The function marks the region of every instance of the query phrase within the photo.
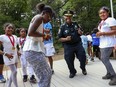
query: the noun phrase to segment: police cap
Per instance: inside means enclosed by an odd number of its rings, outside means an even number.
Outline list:
[[[74,12],[70,10],[66,11],[64,11],[63,14],[65,16],[73,16]]]

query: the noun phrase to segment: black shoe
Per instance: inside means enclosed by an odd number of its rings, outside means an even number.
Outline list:
[[[27,82],[28,75],[24,75],[23,78],[23,82]]]
[[[52,68],[52,74],[54,74],[54,70]]]
[[[112,75],[109,73],[106,74],[106,75],[101,78],[103,79],[112,79]]]
[[[35,76],[33,74],[30,78],[30,82],[32,83],[36,83],[37,82]]]
[[[69,78],[73,78],[75,75],[76,74],[71,74],[70,73]]]
[[[87,71],[86,70],[82,70],[83,75],[87,75]]]
[[[91,58],[91,61],[94,62],[94,60],[95,59]]]
[[[111,82],[110,80],[109,85],[116,85],[116,76],[115,76],[113,78],[112,76]]]

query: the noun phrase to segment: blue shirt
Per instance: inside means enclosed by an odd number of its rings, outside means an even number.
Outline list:
[[[95,36],[97,35],[94,33],[92,35],[92,45],[100,46],[99,45],[99,38]]]
[[[52,35],[52,26],[50,22],[44,24],[44,29],[49,29],[50,31],[51,37]],[[52,37],[48,40],[44,40],[44,44],[51,43],[53,43],[53,37]]]

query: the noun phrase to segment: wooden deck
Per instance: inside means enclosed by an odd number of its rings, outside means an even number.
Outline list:
[[[108,84],[110,80],[102,80],[101,77],[106,74],[106,71],[104,65],[97,59],[95,59],[95,62],[91,62],[91,60],[86,67],[87,69],[88,74],[86,76],[82,74],[82,72],[80,68],[79,67],[79,63],[77,59],[75,60],[75,64],[77,71],[77,73],[75,77],[74,78],[70,78],[68,77],[69,75],[68,69],[66,64],[64,60],[63,59],[61,60],[55,61],[54,64],[54,70],[55,72],[52,77],[51,87],[111,87]],[[18,68],[18,83],[19,87],[37,87],[37,84],[31,84],[29,81],[24,83],[22,80],[22,73],[21,68]],[[10,76],[10,71],[8,70],[3,72],[5,73],[4,74],[5,78],[8,78],[9,74]],[[111,64],[112,63],[115,70],[116,70],[116,60],[111,60]],[[4,83],[0,83],[0,87],[6,87],[6,83],[8,82]],[[11,87],[15,87],[13,85],[13,83]],[[116,86],[112,86],[115,87],[116,87]]]

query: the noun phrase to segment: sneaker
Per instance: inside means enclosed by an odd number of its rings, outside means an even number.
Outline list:
[[[23,82],[27,82],[28,76],[29,75],[24,75],[23,78]]]
[[[115,76],[113,78],[112,76],[111,82],[110,80],[109,85],[116,85],[116,76]]]
[[[73,78],[76,74],[71,74],[70,72],[69,78]]]
[[[52,74],[54,74],[54,70],[52,68]]]
[[[33,74],[30,78],[30,82],[32,83],[36,83],[37,81],[34,75]]]
[[[106,75],[101,78],[104,79],[111,79],[112,77],[113,76],[109,73],[106,74]]]
[[[6,79],[2,76],[4,75],[0,75],[0,83],[5,83],[6,81]]]
[[[94,62],[94,60],[95,59],[91,58],[91,61]]]
[[[86,70],[82,70],[83,75],[87,75],[87,71]]]

